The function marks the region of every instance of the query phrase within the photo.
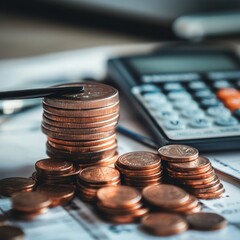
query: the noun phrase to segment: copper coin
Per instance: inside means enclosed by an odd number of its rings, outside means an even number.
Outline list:
[[[194,192],[194,195],[198,197],[198,198],[205,199],[215,199],[221,197],[225,191],[224,187],[222,186],[221,186],[213,192],[202,193],[198,193]]]
[[[25,191],[31,190],[30,191],[34,188],[36,183],[33,179],[29,178],[17,177],[11,177],[9,178],[1,179],[0,182],[0,194],[1,194],[5,196],[10,196],[15,193]]]
[[[43,107],[44,111],[50,114],[63,117],[96,117],[104,115],[113,114],[113,113],[118,114],[120,109],[120,107],[119,102],[117,102],[112,105],[104,107],[93,109],[72,110],[64,109],[63,109],[51,107],[47,105],[43,102]]]
[[[141,222],[143,227],[147,230],[156,235],[165,236],[167,236],[181,233],[187,230],[188,229],[188,225],[184,218],[177,214],[169,213],[151,213],[142,218]]]
[[[49,208],[41,208],[43,209],[36,211],[28,213],[30,212],[28,212],[26,213],[14,210],[11,210],[11,217],[17,220],[31,221],[33,220],[40,215],[45,213],[48,212]]]
[[[177,170],[178,171],[182,171],[186,172],[191,171],[198,171],[200,169],[205,169],[210,167],[211,166],[210,162],[208,158],[201,156],[197,156],[199,157],[195,160],[190,162],[176,163],[171,163],[170,165],[171,169]]]
[[[186,162],[191,161],[197,158],[199,153],[197,149],[189,146],[183,145],[166,145],[168,146],[161,147],[158,151],[160,155],[161,158],[167,161]]]
[[[144,180],[139,179],[137,180],[129,178],[124,178],[124,182],[130,184],[134,184],[139,185],[144,184],[148,184],[161,182],[161,177],[159,177],[157,178],[148,180],[144,179]]]
[[[212,193],[216,191],[218,189],[223,187],[223,186],[220,181],[218,182],[216,182],[218,183],[210,187],[207,187],[195,189],[191,189],[192,192],[195,193]]]
[[[8,226],[6,225],[4,226],[0,226],[0,239],[3,240],[24,240],[24,233],[21,228],[12,226]]]
[[[58,85],[59,87],[70,86],[83,86],[84,88],[84,92],[79,94],[60,95],[62,96],[55,98],[44,98],[44,103],[45,101],[48,105],[60,108],[73,109],[86,109],[97,108],[114,104],[114,103],[119,101],[119,98],[118,91],[114,88],[108,85],[100,83],[92,82],[85,82],[81,83],[73,83]]]
[[[137,152],[132,152],[121,155],[118,160],[118,165],[124,168],[131,169],[142,170],[154,168],[158,166],[160,166],[161,161],[160,157],[156,154],[150,152],[142,151],[135,151]]]
[[[98,199],[101,201],[104,206],[112,208],[127,208],[132,206],[138,203],[141,199],[141,194],[135,189],[131,187],[125,186],[113,186],[109,187],[105,187],[98,190],[97,195]]]
[[[188,201],[185,205],[175,208],[174,208],[171,210],[175,212],[179,212],[183,213],[188,212],[197,207],[198,207],[199,203],[198,205],[198,199],[192,195],[190,195],[190,197]]]
[[[51,201],[47,195],[37,192],[20,192],[22,193],[17,193],[12,196],[12,208],[18,211],[25,212],[32,212],[37,211],[43,208],[45,208],[51,205]]]
[[[212,167],[210,164],[208,167],[204,168],[199,171],[199,169],[195,171],[189,171],[186,169],[185,171],[181,171],[177,170],[174,169],[169,166],[167,167],[167,171],[168,171],[177,175],[182,176],[186,176],[197,175],[204,174],[214,169]]]
[[[201,212],[203,213],[198,213],[192,214],[187,216],[186,219],[191,227],[192,228],[198,230],[208,230],[210,231],[219,229],[224,228],[227,224],[227,222],[225,218],[215,213],[211,213]]]
[[[120,180],[120,174],[118,170],[110,167],[90,167],[83,169],[79,174],[79,179],[80,177],[83,181],[91,183],[106,183],[118,180],[119,178]]]
[[[186,184],[191,186],[194,185],[201,185],[211,183],[213,180],[214,182],[214,180],[216,176],[214,175],[211,176],[206,178],[198,179],[191,179],[187,180],[183,179],[179,180],[181,179],[174,179],[176,180],[182,183],[182,184]]]
[[[75,193],[75,186],[64,185],[58,184],[60,185],[44,185],[40,186],[37,188],[37,192],[40,192],[47,195],[52,201],[51,207],[52,206],[56,206],[65,203],[73,198]]]
[[[159,185],[149,186],[145,188],[144,188],[142,193],[144,198],[151,204],[158,207],[163,208],[169,208],[181,206],[185,204],[189,199],[189,194],[182,189],[178,187],[171,185],[166,184],[163,184]]]
[[[196,189],[201,189],[208,188],[214,186],[215,186],[215,185],[220,183],[220,181],[216,175],[215,177],[211,182],[203,184],[198,185],[194,185],[188,186],[195,190]]]
[[[49,174],[58,174],[71,172],[73,169],[73,163],[68,160],[59,159],[53,158],[49,158],[47,159],[43,159],[36,162],[35,165],[36,170],[42,172]]]
[[[99,139],[100,140],[85,141],[87,140],[79,141],[66,141],[58,139],[52,138],[48,136],[48,140],[53,143],[60,144],[65,146],[82,147],[87,147],[96,146],[104,144],[108,144],[106,143],[114,141],[116,140],[116,132],[108,137]]]
[[[103,126],[118,122],[118,115],[111,119],[99,122],[89,123],[77,123],[59,122],[51,120],[44,115],[43,116],[43,122],[49,125],[59,128],[76,129],[80,128],[81,129],[85,129],[103,127]]]
[[[98,189],[102,187],[112,186],[115,185],[119,185],[121,183],[120,179],[117,179],[117,180],[105,183],[96,183],[98,182],[92,183],[86,182],[82,180],[79,178],[77,181],[77,185],[84,188]]]
[[[45,111],[43,111],[44,115],[45,116],[49,119],[50,119],[55,122],[67,123],[88,124],[101,122],[108,121],[114,119],[118,120],[117,119],[119,118],[119,114],[118,112],[109,114],[101,115],[103,116],[89,117],[67,117],[57,116],[52,114]]]
[[[136,176],[132,175],[133,176],[125,175],[123,176],[125,180],[126,179],[131,179],[136,181],[140,180],[144,181],[145,180],[151,180],[162,177],[163,174],[162,171],[160,171],[158,172],[153,174],[145,175],[134,175]]]
[[[183,213],[187,215],[189,214],[198,213],[202,211],[202,208],[200,204],[199,203],[197,207],[196,205],[196,207],[185,212]]]

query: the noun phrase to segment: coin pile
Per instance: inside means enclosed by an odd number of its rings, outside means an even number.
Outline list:
[[[152,208],[154,210],[159,211],[165,211],[184,214],[190,214],[194,213],[199,212],[201,211],[201,207],[197,199],[193,196],[187,193],[187,192],[180,188],[172,185],[166,184],[160,184],[162,185],[157,185],[149,186],[143,189],[142,193],[143,197]]]
[[[17,177],[11,177],[9,178],[1,179],[0,182],[0,194],[4,196],[8,196],[9,197],[18,192],[26,192],[33,191],[36,185],[36,183],[33,179],[29,178]]]
[[[21,192],[14,194],[11,198],[12,202],[12,206],[13,212],[15,217],[27,220],[31,220],[37,216],[44,213],[48,211],[50,204],[51,206],[51,201],[49,197],[47,195],[37,192]]]
[[[168,163],[167,170],[168,175],[173,182],[184,188],[189,192],[195,196],[202,199],[210,199],[217,198],[221,197],[225,190],[214,170],[209,160],[205,157],[198,155],[198,150],[192,147],[183,145],[170,145],[162,147],[158,151],[162,160],[164,160]]]
[[[45,97],[43,101],[43,114],[42,131],[48,136],[47,147],[47,154],[51,157],[60,157],[70,159],[81,165],[81,167],[95,166],[96,165],[103,166],[112,165],[117,159],[116,127],[119,119],[119,98],[118,91],[114,88],[105,84],[95,83],[77,83],[73,84],[67,84],[58,86],[84,86],[84,92],[82,93],[69,95],[63,95],[59,97],[51,98]]]
[[[96,201],[96,196],[98,189],[99,189],[106,186],[114,186],[119,185],[121,180],[120,178],[120,174],[118,170],[111,167],[102,167],[97,166],[93,167],[89,167],[85,168],[79,173],[77,182],[77,186],[78,194],[81,199],[85,201]]]
[[[36,172],[33,173],[32,177],[37,181],[38,185],[45,184],[69,184],[74,183],[76,182],[76,178],[78,174],[80,171],[80,167],[75,166],[71,161],[60,159],[53,158],[49,158],[47,159],[43,159],[36,162],[35,165]]]
[[[141,200],[141,193],[134,188],[127,186],[110,186],[108,187],[103,187],[97,191],[97,196],[98,200],[97,205],[100,216],[106,220],[117,223],[131,223],[140,220],[141,217],[148,213],[148,209],[143,206]]]
[[[116,169],[120,171],[122,179],[123,184],[131,186],[140,189],[150,185],[156,185],[162,183],[162,177],[161,160],[159,156],[154,153],[143,151],[138,151],[136,152],[132,152],[124,154],[120,156],[115,164]]]

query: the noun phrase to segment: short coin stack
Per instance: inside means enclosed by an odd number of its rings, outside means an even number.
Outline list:
[[[97,192],[101,187],[110,186],[115,186],[120,184],[120,175],[119,171],[111,167],[101,167],[98,166],[94,167],[89,167],[85,168],[79,173],[77,182],[77,186],[78,194],[81,199],[85,201],[96,201],[96,196]]]
[[[94,166],[96,165],[103,166],[112,165],[117,159],[116,127],[119,119],[119,98],[118,91],[114,88],[105,84],[95,83],[78,83],[74,84],[67,84],[59,86],[84,86],[84,92],[82,93],[70,95],[63,95],[57,98],[44,98],[43,103],[43,107],[44,111],[43,115],[42,130],[48,137],[47,146],[47,154],[51,157],[61,157],[73,160],[82,167]]]
[[[181,145],[171,145],[162,147],[158,150],[162,160],[167,161],[168,165],[167,169],[168,175],[173,181],[175,183],[185,188],[189,192],[199,198],[205,199],[209,199],[221,197],[225,190],[219,179],[216,174],[209,160],[205,157],[198,155],[198,150],[189,146]]]
[[[158,211],[165,211],[184,214],[190,214],[194,213],[199,212],[201,211],[201,207],[196,198],[180,188],[172,185],[164,184],[160,184],[162,185],[150,186],[144,188],[142,193],[144,198],[147,202],[151,206],[153,210]]]
[[[122,179],[123,184],[131,186],[136,188],[141,189],[147,186],[152,185],[160,184],[162,180],[162,176],[161,161],[160,157],[157,154],[149,152],[137,151],[139,152],[132,152],[124,154],[119,157],[117,162],[115,163],[115,167],[120,171]]]
[[[59,159],[47,158],[49,159],[44,159],[40,160],[35,163],[36,172],[33,173],[33,179],[37,180],[38,185],[45,184],[68,184],[72,183],[75,184],[77,175],[80,171],[80,168],[76,166],[70,161]]]
[[[140,192],[133,188],[128,186],[111,186],[109,187],[105,187],[98,190],[97,195],[98,200],[97,204],[100,215],[105,219],[112,222],[119,223],[129,223],[137,221],[143,216],[148,213],[148,209],[143,206],[141,200],[141,196]]]

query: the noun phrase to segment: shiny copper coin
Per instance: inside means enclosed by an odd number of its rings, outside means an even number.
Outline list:
[[[158,166],[160,166],[161,161],[160,157],[156,154],[150,152],[142,151],[135,151],[137,152],[132,152],[121,155],[118,160],[118,165],[124,168],[138,170],[142,170],[154,168]]]
[[[199,203],[197,207],[196,205],[196,207],[189,210],[183,213],[186,215],[196,213],[198,213],[202,211],[202,208],[200,204]]]
[[[51,126],[53,126],[59,128],[76,129],[88,129],[102,127],[106,125],[112,124],[118,122],[118,118],[119,118],[117,115],[113,118],[111,119],[99,122],[89,123],[76,123],[60,122],[54,121],[48,118],[44,115],[43,116],[43,122]]]
[[[118,91],[114,88],[108,85],[100,83],[92,82],[84,82],[82,83],[74,83],[58,85],[59,87],[70,86],[83,86],[84,88],[84,92],[79,94],[60,95],[62,96],[55,98],[49,98],[45,97],[44,102],[49,105],[52,106],[59,108],[74,109],[88,109],[97,108],[114,104],[114,103],[119,101],[119,98]]]
[[[77,181],[77,185],[84,188],[98,189],[102,187],[112,186],[119,185],[120,185],[121,182],[120,179],[115,180],[115,181],[104,183],[91,183],[83,181],[79,178]]]
[[[101,201],[104,206],[112,208],[127,208],[132,206],[138,203],[141,199],[141,194],[135,189],[131,187],[125,186],[114,186],[110,187],[105,187],[98,190],[97,195],[98,199]]]
[[[199,153],[197,149],[189,146],[183,145],[166,145],[168,146],[161,147],[158,151],[160,155],[161,158],[167,161],[174,162],[186,162],[191,161],[197,158]]]
[[[50,119],[55,122],[68,123],[86,124],[97,124],[98,122],[101,123],[105,121],[109,121],[115,119],[117,120],[119,118],[119,114],[118,112],[109,114],[101,115],[103,116],[89,117],[63,117],[54,115],[49,113],[45,111],[44,112],[43,111],[44,115],[45,116],[49,119]]]
[[[49,211],[49,208],[41,208],[43,209],[36,211],[28,213],[30,212],[28,212],[26,213],[14,210],[11,210],[11,216],[13,219],[27,221],[31,221],[33,220],[40,215],[45,213]]]
[[[227,222],[225,218],[215,213],[208,213],[204,212],[202,213],[197,213],[189,215],[186,218],[187,221],[191,227],[192,228],[198,230],[208,230],[210,231],[219,229],[224,228],[227,224]]]
[[[203,169],[200,170],[202,171],[196,170],[198,171],[188,171],[187,168],[185,172],[183,171],[179,171],[172,168],[168,166],[167,168],[166,168],[168,172],[173,173],[178,176],[186,176],[199,175],[204,174],[208,172],[213,170],[212,166],[210,164],[209,166]]]
[[[224,187],[223,186],[220,181],[218,182],[216,182],[218,183],[210,187],[206,187],[197,189],[193,189],[191,190],[192,192],[197,194],[198,193],[213,193],[220,188]]]
[[[80,177],[83,181],[91,183],[106,183],[118,180],[119,178],[120,180],[120,174],[118,170],[110,167],[90,167],[83,169],[79,174],[79,179]]]
[[[133,176],[135,175],[130,176],[128,175],[124,175],[124,179],[128,179],[136,181],[141,180],[139,181],[149,180],[153,180],[157,178],[161,178],[163,174],[162,171],[160,171],[158,172],[153,174],[145,175],[137,175]]]
[[[196,160],[189,162],[176,163],[172,163],[170,164],[170,168],[175,170],[178,171],[188,172],[192,171],[196,172],[200,170],[201,169],[205,170],[205,169],[210,167],[211,165],[211,164],[208,158],[202,156],[198,156],[198,158]]]
[[[151,204],[158,207],[163,208],[169,208],[181,206],[185,204],[189,199],[189,194],[182,189],[178,187],[171,185],[166,184],[163,184],[159,185],[149,186],[145,188],[144,188],[142,193],[144,198]]]
[[[11,177],[9,178],[1,179],[0,182],[0,194],[6,196],[10,196],[15,193],[25,191],[32,191],[32,190],[35,186],[36,182],[32,179],[31,178],[15,177]]]
[[[113,113],[118,114],[120,107],[119,102],[117,102],[112,105],[104,107],[93,109],[89,109],[73,110],[63,109],[51,107],[47,105],[43,102],[43,107],[44,111],[50,114],[63,117],[96,117],[104,115],[113,114]]]
[[[219,187],[219,188],[215,190],[215,192],[199,193],[194,192],[194,195],[199,198],[204,199],[215,199],[221,197],[225,191],[224,187],[222,186]]]
[[[211,175],[210,177],[199,179],[187,179],[189,180],[181,179],[174,179],[177,181],[181,182],[182,184],[186,184],[191,186],[194,185],[201,185],[211,183],[213,180],[214,182],[215,177],[216,177],[215,175]]]
[[[49,158],[47,159],[43,159],[36,162],[35,165],[36,170],[42,172],[49,174],[59,174],[71,172],[73,169],[73,163],[67,160],[53,158]]]
[[[51,205],[51,201],[47,195],[37,192],[20,192],[22,193],[17,193],[12,196],[12,208],[18,211],[25,212],[32,212],[37,211],[43,208],[45,208]]]
[[[144,184],[148,184],[161,182],[161,177],[158,177],[158,178],[147,180],[140,180],[142,179],[137,180],[129,178],[124,178],[124,182],[130,184],[134,184],[139,185]]]
[[[24,240],[24,233],[21,228],[12,226],[8,226],[6,225],[4,226],[0,226],[0,239],[3,240]]]
[[[148,231],[156,235],[163,236],[167,236],[181,233],[187,230],[188,229],[188,225],[184,218],[177,214],[169,213],[151,213],[153,214],[149,214],[144,217],[143,217],[141,222],[143,227]]]
[[[196,189],[202,189],[211,187],[216,185],[220,183],[220,181],[216,175],[215,177],[211,182],[203,184],[197,185],[191,185],[190,188],[195,190]]]
[[[76,141],[66,141],[58,139],[52,138],[48,136],[48,140],[53,143],[54,143],[66,146],[81,147],[89,147],[96,146],[104,144],[108,144],[108,143],[116,140],[116,132],[108,137],[104,138],[102,138],[98,140],[85,141],[85,140],[80,141],[74,140]]]
[[[199,203],[198,205],[198,199],[192,195],[190,195],[188,202],[184,205],[176,208],[172,208],[172,211],[176,212],[185,213],[190,211],[197,207],[198,207]]]

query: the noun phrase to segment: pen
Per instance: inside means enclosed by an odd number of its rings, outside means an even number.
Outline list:
[[[118,125],[117,129],[117,133],[118,132],[128,137],[129,137],[134,140],[143,144],[156,150],[157,149],[160,147],[158,143],[151,139],[147,137],[143,136],[128,129],[122,126]]]

